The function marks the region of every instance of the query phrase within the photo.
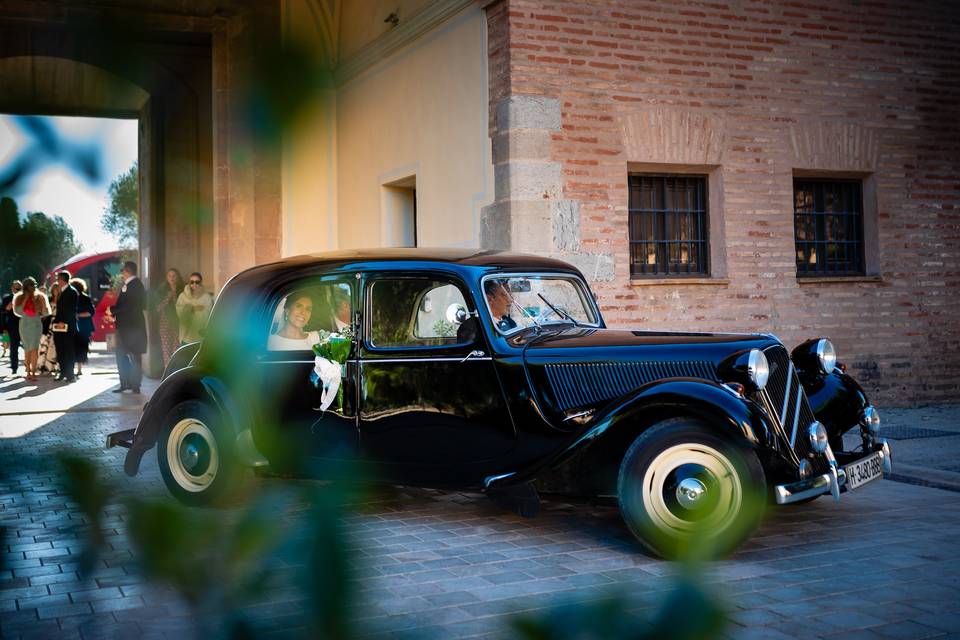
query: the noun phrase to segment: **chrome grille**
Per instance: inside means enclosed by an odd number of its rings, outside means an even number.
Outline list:
[[[685,377],[719,381],[714,365],[707,361],[682,361],[684,362],[576,363],[548,364],[544,367],[558,409],[563,411],[613,399],[652,381],[668,378]]]
[[[774,416],[781,430],[781,435],[800,459],[809,458],[815,472],[826,473],[830,467],[824,455],[818,455],[808,458],[811,451],[806,433],[806,429],[815,418],[792,362],[785,348],[781,344],[764,349],[770,368],[770,375],[767,385],[760,395],[769,412]]]

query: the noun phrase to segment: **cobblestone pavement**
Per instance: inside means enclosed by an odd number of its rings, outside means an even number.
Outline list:
[[[625,616],[648,620],[673,587],[679,566],[646,556],[633,543],[613,506],[547,500],[539,517],[526,520],[499,510],[482,495],[398,488],[391,493],[367,500],[347,521],[359,595],[356,616],[365,634],[381,637],[510,637],[509,619],[520,612],[538,611],[559,603],[597,599],[614,587],[628,594]],[[839,506],[826,497],[805,505],[773,509],[762,527],[732,560],[710,564],[704,577],[731,614],[726,638],[899,638],[960,637],[960,493],[886,479],[845,495]],[[103,450],[106,433],[135,426],[144,398],[107,392],[117,381],[107,356],[99,355],[79,384],[55,389],[49,380],[30,386],[22,379],[0,379],[0,525],[8,528],[0,574],[0,638],[75,638],[188,637],[202,634],[189,608],[169,590],[143,581],[125,535],[123,508],[113,504],[108,510],[109,548],[90,578],[78,576],[77,509],[66,501],[58,486],[49,453],[66,445],[95,461],[112,478],[122,481],[131,493],[164,495],[153,452],[145,457],[142,474],[131,480],[122,475],[123,450]],[[957,407],[885,412],[886,422],[956,431],[959,435],[922,438],[946,474],[955,463],[960,435]],[[307,604],[296,588],[272,589],[265,602],[248,610],[259,626],[277,636],[295,635]],[[281,492],[312,485],[309,481],[261,477],[250,480]],[[922,469],[924,454],[915,444],[907,444],[912,463]],[[295,515],[284,522],[293,529],[304,527],[304,517]]]

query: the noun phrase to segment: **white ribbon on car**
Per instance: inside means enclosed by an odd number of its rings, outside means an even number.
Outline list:
[[[340,364],[322,357],[316,356],[314,371],[322,384],[323,391],[322,391],[320,408],[323,412],[328,408],[336,397],[339,388],[341,383],[342,369]]]

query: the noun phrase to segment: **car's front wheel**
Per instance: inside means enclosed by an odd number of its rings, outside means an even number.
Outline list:
[[[764,504],[765,482],[761,465],[753,452],[738,446],[719,436],[702,423],[692,419],[680,418],[663,421],[648,429],[635,440],[623,458],[618,478],[618,495],[621,512],[627,525],[642,544],[658,555],[669,558],[682,556],[709,557],[721,556],[737,548],[751,533],[759,522]]]
[[[233,471],[231,441],[220,421],[218,413],[206,403],[196,400],[188,400],[175,405],[168,413],[157,446],[158,461],[162,477],[169,491],[181,502],[193,506],[207,505],[222,500],[233,480]]]

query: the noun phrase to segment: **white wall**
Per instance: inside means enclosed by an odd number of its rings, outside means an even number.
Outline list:
[[[337,211],[340,248],[379,246],[385,211],[383,200],[390,193],[382,187],[411,176],[416,177],[417,203],[417,241],[420,246],[479,246],[478,224],[480,207],[492,201],[493,191],[487,111],[485,15],[480,8],[471,7],[339,88],[337,96]]]

